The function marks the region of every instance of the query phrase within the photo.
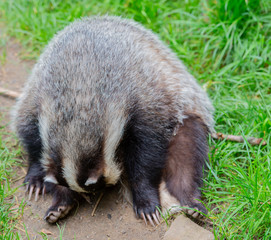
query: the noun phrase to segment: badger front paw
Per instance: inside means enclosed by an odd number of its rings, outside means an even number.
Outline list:
[[[72,205],[60,205],[56,204],[58,205],[52,205],[46,212],[45,217],[44,215],[44,220],[45,220],[49,223],[54,223],[60,219],[66,216],[70,211],[73,207],[73,203]]]
[[[31,200],[32,195],[35,194],[35,201],[37,201],[40,193],[41,194],[44,195],[46,191],[43,178],[44,178],[45,175],[42,169],[39,165],[32,165],[29,169],[26,177],[25,178],[24,182],[26,185],[26,193],[28,193],[28,200]]]
[[[53,194],[53,201],[51,206],[46,212],[44,219],[45,220],[49,223],[54,223],[60,219],[61,218],[65,217],[75,205],[76,203],[77,202],[81,200],[81,196],[77,193],[73,191],[66,187],[58,185],[54,185],[50,192]]]

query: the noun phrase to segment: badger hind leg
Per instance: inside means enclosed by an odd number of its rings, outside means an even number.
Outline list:
[[[175,136],[171,139],[168,150],[168,154],[162,182],[160,185],[160,197],[162,206],[171,212],[175,212],[181,210],[176,206],[188,207],[199,211],[205,214],[207,213],[205,206],[199,201],[196,199],[200,199],[201,195],[200,187],[202,186],[203,169],[208,158],[208,148],[207,137],[208,131],[206,126],[198,116],[191,114],[183,121],[183,125],[180,126]],[[199,214],[196,210],[183,210],[194,217],[197,217]]]
[[[75,192],[64,186],[58,185],[51,183],[46,182],[45,185],[46,185],[46,189],[53,195],[53,199],[52,204],[46,212],[44,219],[45,220],[49,223],[54,223],[58,221],[59,219],[63,218],[68,215],[68,214],[76,204],[81,197],[79,193]]]

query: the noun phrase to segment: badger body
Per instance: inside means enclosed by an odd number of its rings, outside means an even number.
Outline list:
[[[33,191],[37,198],[42,189],[50,189],[54,196],[53,204],[48,210],[45,217],[48,222],[54,222],[68,213],[79,193],[86,193],[105,186],[115,184],[125,175],[132,193],[135,213],[143,218],[147,217],[150,221],[157,220],[156,207],[161,206],[169,209],[173,206],[186,206],[205,212],[204,206],[199,202],[203,168],[207,157],[208,147],[206,138],[208,133],[213,131],[212,105],[207,96],[177,57],[150,31],[131,20],[107,16],[87,18],[74,22],[56,35],[48,45],[36,64],[14,109],[13,120],[15,129],[29,156],[29,169],[25,180],[28,184],[31,197]]]

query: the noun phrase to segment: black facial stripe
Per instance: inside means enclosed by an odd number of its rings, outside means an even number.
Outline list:
[[[101,143],[99,148],[94,152],[89,153],[81,154],[77,160],[78,165],[78,170],[76,178],[77,180],[78,185],[83,189],[87,191],[89,191],[91,187],[90,186],[86,186],[85,184],[87,180],[90,176],[97,177],[99,178],[99,180],[96,184],[101,185],[101,180],[103,171],[102,170],[104,165],[103,154],[103,143]]]

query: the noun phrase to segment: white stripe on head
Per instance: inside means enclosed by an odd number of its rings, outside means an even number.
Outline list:
[[[123,112],[119,112],[118,109],[114,103],[111,103],[107,112],[107,120],[108,120],[105,138],[104,153],[103,151],[105,164],[104,176],[106,184],[110,185],[111,184],[116,184],[120,178],[122,172],[121,167],[115,160],[115,153],[118,145],[122,137],[127,118],[123,115]]]
[[[87,192],[87,191],[80,187],[77,182],[77,178],[76,174],[78,171],[77,166],[75,163],[75,162],[68,158],[64,159],[63,160],[63,175],[65,179],[68,184],[70,189],[77,192]]]
[[[41,115],[39,118],[39,126],[40,136],[42,141],[43,149],[41,160],[41,162],[45,170],[47,170],[50,163],[49,162],[49,157],[46,150],[49,149],[49,145],[48,140],[49,136],[48,135],[49,126],[47,117],[45,115]]]
[[[44,114],[40,116],[39,121],[40,132],[42,140],[44,151],[43,150],[41,161],[45,171],[48,170],[50,156],[48,156],[49,146],[49,141],[48,143],[49,135],[48,133],[49,129],[49,123],[48,123],[50,118],[54,119],[52,118],[54,117],[50,116],[50,111],[46,109],[43,109],[46,114],[47,115]],[[62,158],[63,164],[63,175],[68,184],[71,189],[77,192],[87,192],[79,186],[77,182],[77,179],[76,175],[78,171],[77,168],[75,161],[72,160],[74,159],[67,158],[63,159]],[[48,178],[49,182],[53,178]],[[44,104],[44,108],[48,105]],[[70,155],[64,154],[68,157]],[[72,148],[72,146],[69,147]]]

